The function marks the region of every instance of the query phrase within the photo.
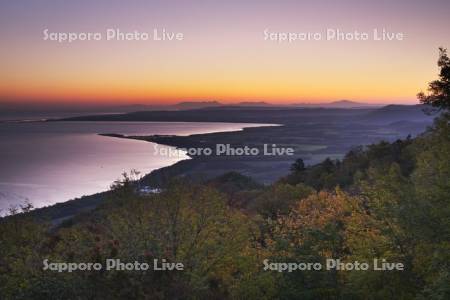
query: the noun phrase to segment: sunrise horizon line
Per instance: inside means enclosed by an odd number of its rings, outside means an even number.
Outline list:
[[[257,104],[277,106],[302,104],[306,105],[325,104],[330,104],[338,102],[350,102],[358,104],[381,105],[395,104],[402,105],[409,105],[418,104],[418,99],[390,99],[372,100],[358,99],[342,97],[343,98],[325,99],[310,99],[306,100],[302,99],[294,100],[282,100],[260,99],[247,99],[243,98],[238,100],[233,100],[213,98],[182,98],[171,100],[142,100],[138,99],[122,100],[97,100],[91,99],[81,100],[77,99],[71,100],[59,100],[15,99],[0,99],[0,105],[29,105],[38,106],[42,105],[57,106],[136,106],[140,105],[145,106],[154,106],[173,105],[185,103],[214,103],[224,105],[230,105],[247,103],[250,104]]]

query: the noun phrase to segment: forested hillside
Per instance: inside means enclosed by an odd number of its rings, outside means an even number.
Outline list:
[[[307,299],[352,297],[358,299],[414,298],[443,299],[449,297],[450,209],[450,139],[449,116],[445,115],[436,120],[434,126],[418,138],[390,143],[381,143],[350,152],[342,162],[328,160],[306,169],[297,161],[290,176],[271,186],[263,187],[238,174],[228,174],[200,186],[184,181],[175,181],[161,194],[142,196],[136,193],[132,182],[126,180],[116,187],[112,197],[90,214],[79,216],[59,227],[53,229],[23,213],[1,220],[0,291],[4,298],[63,299],[96,299],[128,297],[160,299],[175,298],[256,298]],[[181,262],[187,267],[183,272],[134,271],[88,272],[59,273],[41,270],[45,258],[55,262],[95,262],[117,257],[124,261],[150,261],[154,258],[164,258],[168,261]],[[372,261],[374,257],[404,263],[405,271],[305,271],[287,272],[265,271],[263,261],[267,259],[272,262],[323,262],[328,258],[339,258],[343,261]]]

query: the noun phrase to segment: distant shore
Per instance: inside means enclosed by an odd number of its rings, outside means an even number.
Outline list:
[[[235,156],[199,155],[153,171],[142,179],[143,183],[152,186],[160,186],[171,178],[178,176],[189,176],[195,180],[205,180],[230,171],[235,171],[248,176],[261,183],[269,184],[287,174],[291,165],[297,158],[301,158],[308,164],[317,164],[326,158],[339,159],[354,147],[370,144],[383,140],[390,141],[416,135],[423,131],[431,122],[432,118],[424,115],[421,106],[398,106],[394,105],[376,109],[283,109],[279,110],[254,108],[244,109],[203,109],[187,111],[155,112],[141,112],[126,114],[87,116],[52,121],[108,121],[171,122],[212,122],[281,124],[283,126],[269,126],[245,128],[240,131],[197,134],[187,136],[165,135],[139,136],[128,136],[116,133],[100,134],[111,137],[141,140],[178,148],[212,148],[219,144],[226,144],[232,147],[251,147],[261,149],[265,144],[294,149],[294,155],[258,156]],[[64,211],[63,215],[94,207],[107,196],[107,192],[63,203],[43,209],[49,211]],[[49,213],[53,216],[62,214]]]

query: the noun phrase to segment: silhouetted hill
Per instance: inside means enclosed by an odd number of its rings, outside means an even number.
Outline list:
[[[425,105],[388,105],[368,113],[367,115],[363,116],[361,120],[369,123],[378,124],[384,124],[402,121],[417,122],[427,122],[431,123],[435,116],[431,116],[424,113]]]
[[[61,119],[63,121],[144,121],[177,122],[233,122],[290,124],[294,124],[306,122],[334,122],[341,121],[346,122],[368,113],[371,109],[361,109],[355,110],[351,109],[323,108],[291,108],[269,107],[250,107],[228,106],[190,110],[168,111],[146,111],[123,114],[96,115]]]
[[[328,103],[327,107],[344,108],[351,108],[366,107],[370,106],[371,107],[375,106],[379,106],[381,105],[374,104],[364,103],[347,100],[339,100],[341,101],[336,101]]]
[[[261,101],[257,102],[240,102],[234,105],[241,106],[276,106],[276,105]]]
[[[183,110],[196,109],[200,108],[213,107],[222,106],[223,104],[217,101],[194,102],[192,102],[192,101],[190,102],[182,102],[172,105],[172,107],[178,109]]]
[[[421,123],[430,123],[434,117],[425,114],[422,110],[426,107],[422,105],[390,105],[380,108],[369,107],[356,109],[332,108],[319,108],[315,107],[305,108],[281,107],[269,106],[265,107],[253,106],[248,107],[238,106],[218,106],[187,110],[178,110],[144,111],[121,114],[108,114],[77,117],[61,119],[63,121],[147,121],[170,122],[223,122],[254,123],[291,124],[299,124],[308,122],[321,123],[335,123],[350,124],[354,123],[365,124],[388,124],[401,121]]]
[[[300,103],[294,104],[291,106],[300,107],[313,107],[334,108],[348,108],[346,109],[353,108],[376,107],[378,107],[382,106],[378,104],[364,103],[347,100],[338,100],[340,101],[336,101],[325,103]]]

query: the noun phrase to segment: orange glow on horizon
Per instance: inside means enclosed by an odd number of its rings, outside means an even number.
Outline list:
[[[285,3],[258,1],[259,5],[240,4],[238,11],[232,1],[187,6],[183,0],[178,3],[186,9],[175,13],[169,3],[145,1],[140,5],[123,4],[112,7],[88,2],[79,5],[70,13],[48,1],[48,10],[39,3],[34,16],[29,15],[19,2],[11,1],[1,12],[5,23],[0,29],[3,37],[0,52],[0,101],[39,103],[43,102],[64,103],[165,104],[187,101],[219,101],[225,103],[248,101],[263,101],[275,104],[329,102],[344,99],[361,102],[380,103],[416,103],[416,93],[427,88],[427,83],[436,78],[437,72],[436,60],[439,46],[450,47],[446,10],[440,7],[423,4],[416,10],[406,10],[396,5],[380,5],[370,2],[355,7],[349,3],[327,9],[317,1],[289,1]],[[405,41],[305,41],[293,43],[281,43],[264,40],[263,32],[267,28],[276,31],[323,31],[330,26],[348,30],[370,31],[374,28],[387,27],[393,32],[405,32]],[[132,30],[135,26],[146,32],[161,27],[183,32],[186,38],[181,41],[79,41],[71,43],[43,40],[42,30],[49,27],[51,31],[100,32],[111,26]],[[110,14],[103,14],[106,8],[111,9]]]

